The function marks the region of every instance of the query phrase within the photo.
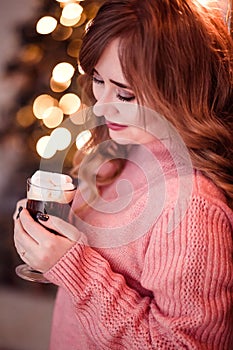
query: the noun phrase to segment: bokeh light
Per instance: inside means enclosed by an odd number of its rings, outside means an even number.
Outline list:
[[[72,40],[69,44],[67,50],[67,52],[69,56],[77,58],[79,54],[80,48],[82,44],[82,40],[80,39],[74,39],[76,40]]]
[[[52,91],[57,92],[57,93],[62,92],[69,88],[71,84],[71,79],[65,82],[60,83],[54,80],[53,77],[51,77],[50,82],[50,87]]]
[[[74,26],[80,21],[81,17],[81,16],[76,17],[71,19],[66,18],[62,16],[61,15],[60,22],[63,26],[69,27]]]
[[[44,125],[49,128],[54,128],[61,124],[61,123],[63,120],[63,112],[60,108],[55,106],[56,107],[51,107],[47,109],[44,117],[43,120]]]
[[[83,25],[87,19],[87,17],[84,11],[81,15],[79,20],[77,24],[74,25],[74,28],[76,28]]]
[[[40,34],[48,34],[52,32],[53,32],[57,25],[57,21],[54,17],[48,16],[44,16],[37,22],[36,27],[36,31]]]
[[[33,113],[32,106],[27,105],[19,109],[16,115],[16,119],[19,125],[20,125],[23,127],[28,127],[34,123],[35,118]]]
[[[71,115],[70,116],[70,120],[73,124],[78,125],[82,125],[86,122],[87,118],[87,115],[90,110],[85,104],[81,103],[81,106],[79,110],[75,113]]]
[[[46,110],[54,106],[58,105],[58,101],[51,96],[47,94],[43,94],[41,95],[40,95],[34,100],[33,105],[33,112],[36,118],[41,119],[43,119],[46,115]]]
[[[62,17],[69,20],[75,19],[81,16],[83,10],[82,6],[77,3],[69,3],[63,8],[62,13]]]
[[[65,26],[61,25],[63,24],[58,24],[56,28],[52,33],[52,36],[54,40],[59,41],[64,41],[68,39],[72,34],[73,33],[73,29],[69,27]]]
[[[80,99],[76,94],[72,93],[68,93],[64,95],[63,95],[59,102],[59,107],[62,109],[63,113],[69,115],[74,113],[77,112],[80,107],[81,103]]]
[[[37,153],[38,153],[40,157],[47,159],[52,158],[55,154],[57,150],[56,145],[48,135],[44,136],[42,136],[37,142],[36,147]]]
[[[69,130],[63,127],[59,127],[52,131],[51,135],[50,136],[56,145],[57,150],[61,151],[65,149],[70,145],[72,137],[71,138],[71,134]]]
[[[62,63],[58,63],[54,68],[52,72],[52,76],[55,81],[61,83],[67,82],[69,80],[73,77],[75,70],[72,64],[65,62],[60,62]]]
[[[26,63],[32,64],[36,64],[40,62],[43,56],[43,52],[42,48],[37,45],[33,44],[29,44],[24,47],[20,53],[20,57],[23,62]]]

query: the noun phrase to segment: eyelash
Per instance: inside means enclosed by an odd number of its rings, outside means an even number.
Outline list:
[[[105,83],[103,81],[96,78],[97,77],[92,76],[92,81],[97,84],[102,85]]]
[[[127,102],[133,101],[135,98],[135,96],[126,97],[122,96],[118,93],[116,96],[120,101]],[[104,81],[98,79],[94,76],[92,76],[92,79],[93,83],[101,85],[105,84],[104,83]]]

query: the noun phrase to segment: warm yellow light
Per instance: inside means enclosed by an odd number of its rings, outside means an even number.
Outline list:
[[[56,148],[61,151],[65,149],[70,145],[72,137],[70,132],[68,129],[61,127],[59,127],[52,131],[51,135],[50,136],[55,144],[56,144]]]
[[[43,52],[42,50],[38,45],[32,44],[28,44],[22,48],[20,55],[21,60],[26,63],[34,64],[39,63],[43,56]]]
[[[66,40],[72,35],[73,31],[73,29],[66,26],[64,26],[60,24],[59,23],[54,31],[53,31],[52,35],[53,39],[57,40],[58,41],[62,41]]]
[[[74,67],[69,63],[65,62],[61,62],[54,67],[52,74],[53,78],[56,82],[63,83],[64,83],[71,79],[75,71]]]
[[[87,115],[89,110],[86,105],[82,104],[82,108],[79,109],[79,111],[71,115],[70,114],[70,119],[73,124],[77,125],[81,125],[85,123],[87,119]]]
[[[38,21],[36,25],[36,29],[39,34],[47,34],[51,33],[55,29],[57,25],[57,21],[54,17],[48,16],[44,16]]]
[[[61,16],[60,19],[60,23],[64,26],[68,27],[75,26],[80,21],[81,17],[82,16],[78,16],[74,18],[70,19],[64,18],[66,17]]]
[[[35,117],[33,113],[32,108],[31,106],[25,106],[21,108],[20,108],[17,113],[16,115],[16,119],[19,124],[23,127],[27,127],[33,124],[35,120]]]
[[[62,13],[62,17],[68,19],[72,20],[73,19],[77,18],[82,15],[83,10],[82,6],[77,3],[69,3],[63,8]]]
[[[74,25],[75,28],[80,27],[86,22],[87,18],[86,14],[83,12],[82,15],[81,15],[79,20],[77,24]]]
[[[50,137],[51,136],[43,136],[37,141],[36,148],[37,152],[40,156],[41,157],[47,159],[52,158],[55,154],[57,150],[55,144]]]
[[[80,99],[76,94],[72,93],[68,93],[64,95],[63,95],[59,102],[59,106],[63,111],[63,113],[69,115],[74,113],[77,112],[80,107],[81,103]]]
[[[76,146],[78,150],[79,148],[79,150],[90,140],[91,136],[92,136],[90,131],[88,130],[86,130],[82,132],[77,136],[76,141]]]
[[[74,39],[76,40],[72,40],[69,44],[67,50],[67,54],[68,52],[69,56],[77,58],[79,55],[80,48],[82,44],[82,40],[80,39]]]
[[[58,101],[51,96],[47,94],[42,94],[35,99],[33,103],[33,112],[36,118],[41,119],[42,119],[46,116],[46,112],[48,108],[55,106],[57,103],[58,105]]]
[[[71,84],[71,80],[65,81],[67,82],[60,83],[56,81],[52,78],[50,80],[50,87],[52,91],[57,92],[62,92],[66,90]]]
[[[51,108],[47,109],[45,117],[43,119],[43,123],[49,128],[54,128],[58,126],[63,120],[63,114],[62,110],[58,107],[49,107]]]

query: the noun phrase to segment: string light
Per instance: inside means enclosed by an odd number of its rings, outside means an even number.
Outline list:
[[[30,45],[26,45],[21,51],[20,56],[22,62],[32,64],[36,64],[40,62],[43,56],[43,51],[39,46],[32,44],[28,44]]]
[[[52,132],[50,136],[56,145],[57,150],[61,151],[66,149],[70,144],[72,139],[71,134],[69,130],[63,127],[59,127],[52,131]]]
[[[76,40],[72,40],[69,44],[67,50],[67,52],[69,56],[77,58],[79,54],[80,48],[82,44],[82,40],[80,39],[74,39]]]
[[[52,32],[53,32],[57,25],[57,20],[54,18],[50,16],[44,16],[37,22],[36,27],[36,31],[40,34],[48,34]]]
[[[79,109],[79,111],[71,115],[70,116],[70,120],[73,124],[77,125],[81,125],[84,124],[87,119],[88,109],[86,105],[82,104],[82,108]]]
[[[28,127],[34,123],[34,115],[31,106],[27,105],[19,109],[16,115],[16,119],[20,126],[21,125],[23,127]]]
[[[65,82],[61,83],[58,82],[53,79],[53,77],[51,77],[50,82],[50,87],[52,91],[57,92],[57,93],[62,92],[69,88],[69,87],[71,84],[71,79]]]
[[[64,26],[68,27],[75,26],[80,21],[81,17],[81,16],[76,17],[72,19],[68,19],[62,16],[60,18],[60,23]]]
[[[74,67],[69,63],[65,62],[61,62],[55,66],[52,72],[52,76],[54,80],[55,81],[59,83],[64,83],[68,81],[72,78],[75,71]]]
[[[56,145],[48,135],[44,136],[43,136],[37,141],[36,148],[37,152],[42,158],[49,159],[53,157],[56,153],[57,150]]]
[[[72,93],[68,93],[64,95],[63,96],[59,102],[59,107],[62,109],[63,113],[68,115],[73,114],[79,110],[81,103],[80,99],[76,94]]]
[[[51,96],[47,94],[42,94],[35,99],[33,103],[33,112],[36,118],[41,119],[43,119],[46,115],[46,111],[50,108],[58,104],[58,101]]]
[[[62,24],[58,24],[56,28],[52,33],[52,36],[54,40],[59,41],[64,41],[68,39],[72,34],[73,33],[73,29],[70,27],[63,26]]]
[[[66,54],[70,57],[69,60],[57,63],[52,69],[49,84],[52,94],[46,93],[37,96],[34,100],[32,106],[26,106],[20,109],[16,115],[16,119],[19,125],[23,127],[28,127],[35,122],[35,118],[41,120],[41,125],[49,129],[53,129],[50,135],[42,136],[43,130],[35,129],[39,132],[32,137],[33,131],[30,138],[31,142],[31,147],[35,147],[34,139],[39,139],[36,143],[36,150],[39,156],[46,159],[52,158],[57,152],[65,149],[70,146],[72,137],[69,130],[61,126],[64,119],[68,117],[74,124],[83,125],[86,119],[86,113],[81,106],[81,101],[79,95],[73,92],[63,93],[71,86],[75,71],[77,60],[82,42],[82,36],[85,30],[85,26],[89,25],[96,12],[96,8],[100,6],[95,2],[88,4],[83,8],[82,4],[84,0],[56,0],[60,7],[55,17],[48,15],[41,17],[37,22],[35,26],[36,32],[42,35],[51,35],[51,38],[57,41],[64,41],[69,40],[66,46]],[[34,64],[38,63],[44,59],[45,51],[41,46],[34,43],[25,47],[21,54],[21,60],[28,64]],[[75,140],[77,148],[81,148],[91,137],[91,132],[87,130],[80,133]],[[85,74],[79,64],[78,69],[78,74]],[[57,93],[64,94],[58,99],[52,96]],[[76,60],[74,64],[69,63],[71,57]],[[60,12],[60,17],[57,16]]]
[[[63,112],[60,108],[55,106],[56,107],[51,107],[47,109],[45,114],[43,120],[44,125],[48,127],[49,128],[54,128],[61,124],[61,123],[63,120]]]
[[[62,17],[67,19],[70,20],[80,17],[83,11],[83,7],[77,3],[69,3],[63,8],[62,13]]]

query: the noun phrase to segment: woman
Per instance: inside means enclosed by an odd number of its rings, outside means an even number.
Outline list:
[[[180,0],[108,0],[101,8],[85,34],[80,54],[80,63],[85,73],[82,79],[85,103],[93,106],[92,140],[87,145],[88,155],[76,154],[73,173],[80,177],[81,184],[75,199],[69,223],[52,216],[42,225],[58,230],[64,237],[53,235],[31,219],[26,209],[21,210],[19,219],[15,219],[15,244],[19,254],[24,250],[23,260],[34,268],[42,271],[49,280],[59,287],[54,313],[50,349],[226,349],[230,349],[233,339],[232,305],[233,263],[232,257],[233,193],[232,160],[233,153],[232,116],[233,45],[224,23],[216,11],[206,9],[194,1]]]

